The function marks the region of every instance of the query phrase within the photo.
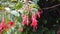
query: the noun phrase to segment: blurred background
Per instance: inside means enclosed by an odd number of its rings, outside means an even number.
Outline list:
[[[58,34],[58,32],[60,29],[60,0],[40,0],[36,3],[39,5],[43,12],[41,15],[41,19],[40,17],[39,22],[40,25],[38,25],[38,33],[40,28],[41,31],[43,31],[43,34]],[[47,31],[47,29],[48,29],[48,30]]]

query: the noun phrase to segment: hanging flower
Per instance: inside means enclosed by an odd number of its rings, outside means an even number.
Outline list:
[[[32,16],[32,20],[31,27],[33,27],[34,32],[36,28],[37,30],[37,22],[36,17],[33,13]]]
[[[5,25],[5,30],[9,28],[8,25]]]
[[[29,23],[28,17],[24,15],[22,15],[23,21],[22,20],[22,25],[27,25],[28,27],[28,21]]]
[[[6,24],[6,28],[9,28],[10,25],[10,28],[12,28],[13,25],[15,25],[14,22],[11,21]],[[9,26],[8,25],[9,25]]]
[[[5,27],[4,24],[5,20],[4,22],[4,15],[2,18],[1,27],[4,28]]]
[[[14,23],[15,22],[9,22],[9,23],[11,27]]]
[[[9,22],[10,26],[11,29],[14,24],[14,22]]]
[[[4,22],[4,17],[3,15],[2,20],[0,27],[0,33],[2,33],[2,31],[3,31],[5,27],[4,23],[5,21]]]

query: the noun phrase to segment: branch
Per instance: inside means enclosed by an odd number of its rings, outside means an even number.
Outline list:
[[[42,9],[50,9],[55,7],[60,6],[60,4],[56,5],[50,7],[44,8]]]

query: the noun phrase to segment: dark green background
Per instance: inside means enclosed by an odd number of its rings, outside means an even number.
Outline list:
[[[38,1],[38,4],[42,10],[41,11],[42,13],[41,13],[41,18],[37,20],[40,22],[38,24],[37,34],[57,34],[57,33],[60,28],[59,27],[60,26],[60,6],[54,7],[49,9],[42,9],[45,8],[60,4],[60,0],[49,0],[47,1],[47,0],[40,0]],[[59,29],[58,29],[59,28]]]

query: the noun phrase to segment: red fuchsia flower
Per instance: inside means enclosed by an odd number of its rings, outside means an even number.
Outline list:
[[[12,28],[12,26],[15,26],[14,22],[11,21],[7,23],[5,27],[5,29]]]
[[[4,17],[2,17],[2,20],[0,28],[4,29],[5,25],[4,24]]]
[[[5,25],[5,30],[9,28],[8,25]]]
[[[15,22],[9,22],[9,23],[11,27],[14,23]]]
[[[37,14],[38,18],[40,18],[40,11],[39,8]]]
[[[4,17],[2,17],[1,27],[4,28],[5,27],[4,24],[5,20],[4,22]]]
[[[36,28],[37,30],[37,22],[36,17],[33,13],[32,16],[32,20],[31,27],[33,27],[34,32]]]
[[[28,26],[28,23],[29,21],[27,16],[23,15],[22,18],[23,18],[22,25],[24,25]]]
[[[0,33],[2,33],[2,32],[5,28],[4,21],[5,23],[4,19],[4,15],[2,18],[2,21],[0,27]]]
[[[10,27],[11,29],[14,24],[15,26],[14,22],[11,21],[6,24],[6,28],[9,28]],[[9,25],[9,26],[8,27],[8,25]]]
[[[9,22],[10,26],[11,29],[14,24],[14,22]]]

